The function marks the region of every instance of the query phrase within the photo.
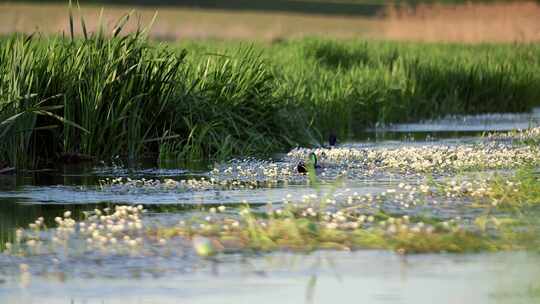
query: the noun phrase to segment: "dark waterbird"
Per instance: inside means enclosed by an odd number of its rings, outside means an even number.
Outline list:
[[[337,137],[335,133],[336,132],[331,132],[328,138],[328,142],[330,147],[335,147],[337,142]]]
[[[318,163],[317,157],[315,153],[311,152],[309,155],[309,159],[307,163],[301,160],[298,164],[297,167],[297,172],[301,174],[306,174],[309,170],[310,169],[319,169],[320,167]]]
[[[336,147],[337,143],[337,135],[333,131],[329,134],[328,139],[328,144],[325,144],[321,145],[321,147],[327,149],[331,149],[335,147]]]

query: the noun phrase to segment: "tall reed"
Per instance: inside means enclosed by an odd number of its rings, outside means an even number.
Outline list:
[[[19,166],[36,166],[46,164],[66,153],[78,153],[104,158],[120,155],[133,160],[142,156],[196,159],[212,157],[223,158],[233,155],[270,152],[285,148],[299,142],[306,142],[303,138],[309,131],[305,128],[295,129],[292,124],[297,109],[285,100],[278,100],[273,94],[276,83],[270,70],[258,53],[246,46],[228,55],[205,56],[205,61],[187,65],[185,61],[186,52],[161,45],[154,45],[147,41],[142,32],[121,36],[108,37],[101,32],[85,35],[84,39],[46,38],[15,36],[2,40],[0,92],[1,156],[11,164]]]

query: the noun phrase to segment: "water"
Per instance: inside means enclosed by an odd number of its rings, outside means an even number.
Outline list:
[[[179,274],[153,277],[81,278],[64,277],[53,274],[43,277],[32,277],[31,282],[5,281],[0,291],[1,303],[45,303],[78,303],[277,303],[302,303],[312,297],[314,303],[341,303],[353,301],[360,303],[537,303],[538,295],[531,291],[531,283],[539,277],[538,268],[530,268],[540,262],[537,256],[531,256],[524,253],[460,255],[417,255],[404,258],[388,252],[372,251],[350,252],[322,252],[300,257],[287,254],[273,254],[263,258],[249,258],[245,260],[234,258],[213,265],[209,262],[203,263],[195,270]],[[21,284],[29,284],[25,289]],[[309,285],[315,280],[314,287]]]
[[[234,253],[222,255],[210,260],[198,257],[188,241],[177,239],[162,246],[149,242],[141,253],[130,255],[107,255],[96,252],[58,253],[26,257],[0,255],[0,303],[252,303],[256,301],[260,303],[328,303],[349,301],[371,303],[531,303],[539,301],[540,256],[533,253],[519,252],[464,254],[426,254],[402,256],[392,252],[365,250],[350,252],[322,250],[309,254],[296,254],[283,252],[247,255]],[[16,227],[25,227],[42,215],[47,226],[54,227],[54,218],[70,210],[75,218],[81,218],[86,211],[123,204],[144,205],[147,210],[143,220],[146,227],[169,226],[201,213],[199,206],[229,206],[233,209],[247,201],[258,211],[270,202],[277,208],[290,198],[314,195],[325,196],[338,201],[351,193],[377,195],[404,183],[410,184],[421,183],[426,175],[388,170],[382,165],[370,173],[362,163],[344,164],[322,157],[321,161],[324,168],[319,174],[321,186],[308,185],[305,177],[290,174],[296,163],[296,157],[292,154],[268,161],[240,160],[221,165],[217,174],[210,170],[212,166],[201,165],[171,169],[158,169],[143,165],[130,169],[109,166],[60,168],[56,171],[14,176],[0,176],[0,238],[4,241],[13,241]],[[540,110],[529,114],[512,114],[454,117],[417,124],[397,125],[367,133],[368,140],[343,143],[341,147],[371,151],[402,148],[474,146],[487,140],[478,136],[481,132],[506,130],[539,125]],[[450,204],[433,204],[403,207],[390,201],[382,206],[385,211],[408,215],[429,214],[441,219],[476,217],[482,211],[469,207],[467,202],[454,201]],[[98,181],[118,177],[161,181],[153,186],[104,186]],[[225,185],[166,186],[165,179],[186,180],[194,178],[220,179]],[[346,165],[347,175],[335,182]],[[270,166],[274,173],[262,172]],[[444,172],[434,178],[446,178]],[[21,272],[20,265],[30,269]]]
[[[508,131],[518,129],[526,129],[540,125],[540,108],[536,108],[530,113],[500,113],[476,115],[453,115],[445,117],[441,119],[423,121],[418,123],[392,124],[371,129],[364,133],[360,134],[360,138],[378,141],[395,140],[405,140],[409,139],[418,140],[437,140],[441,138],[448,139],[450,138],[459,139],[475,137],[486,132],[503,131]]]

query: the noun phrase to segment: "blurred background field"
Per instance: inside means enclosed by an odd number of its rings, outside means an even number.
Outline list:
[[[540,40],[540,6],[538,2],[522,1],[494,2],[467,2],[455,1],[447,2],[417,1],[402,2],[368,1],[315,1],[223,1],[138,1],[81,1],[83,15],[90,29],[96,28],[102,7],[104,22],[112,24],[128,11],[134,9],[141,24],[148,24],[157,11],[158,17],[152,29],[151,36],[156,39],[171,41],[183,39],[222,39],[272,41],[309,36],[340,38],[359,38],[423,41],[464,42],[470,43],[487,42],[531,42]],[[66,2],[34,2],[10,1],[0,3],[0,33],[25,32],[56,33],[68,31]],[[131,21],[129,30],[134,30],[138,24]]]

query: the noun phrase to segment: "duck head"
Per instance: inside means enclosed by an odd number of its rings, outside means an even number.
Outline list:
[[[318,166],[318,160],[316,154],[313,152],[312,151],[309,155],[309,160],[310,164],[312,164],[316,169]]]

